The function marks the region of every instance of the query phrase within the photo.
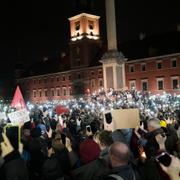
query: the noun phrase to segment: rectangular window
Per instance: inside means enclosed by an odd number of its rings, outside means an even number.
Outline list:
[[[47,89],[44,89],[44,96],[47,97],[48,96]]]
[[[34,79],[33,82],[33,84],[36,84],[36,79]]]
[[[175,68],[176,66],[177,68],[177,62],[176,58],[173,58],[171,61],[171,67]]]
[[[62,80],[65,81],[65,76],[64,77],[63,75]]]
[[[52,76],[51,81],[52,82],[54,82],[54,78]]]
[[[171,85],[172,89],[178,89],[179,87],[179,79],[176,75],[176,77],[171,77]]]
[[[45,77],[44,81],[45,85],[47,83],[47,79]]]
[[[56,81],[59,82],[59,77],[56,77]]]
[[[129,83],[129,86],[131,90],[137,89],[136,88],[136,81],[135,80],[131,80]]]
[[[75,22],[75,29],[76,31],[80,30],[80,21],[76,21],[78,22]]]
[[[98,74],[101,75],[102,75],[102,70],[98,70]]]
[[[102,87],[103,85],[103,80],[101,79],[99,79],[99,86]]]
[[[59,96],[60,96],[60,88],[57,88],[56,91],[56,95]]]
[[[39,79],[39,84],[41,84],[41,79]]]
[[[70,76],[69,74],[68,79],[71,80],[71,75]]]
[[[134,66],[135,65],[130,65],[129,68],[129,72],[134,72],[135,71]]]
[[[146,64],[144,63],[142,64],[141,65],[141,71],[146,71]]]
[[[79,72],[77,76],[79,80],[80,78],[81,80],[81,74]]]
[[[72,89],[73,88],[69,87],[69,95],[72,95]]]
[[[91,79],[91,87],[95,87],[95,79]]]
[[[163,90],[164,88],[164,79],[162,78],[158,78],[157,81],[157,89],[159,90]]]
[[[42,92],[43,91],[39,90],[39,97],[42,97]]]
[[[157,69],[162,69],[162,61],[158,61],[156,64]]]
[[[54,93],[54,88],[52,88],[51,91],[51,96],[52,96],[56,95]]]
[[[66,96],[67,92],[66,93],[66,88],[63,88],[63,95]]]
[[[36,98],[36,90],[33,90],[33,97]]]
[[[90,21],[89,19],[88,23],[89,25],[89,29],[92,30],[94,29],[94,21]]]
[[[147,91],[148,89],[148,81],[146,80],[142,80],[141,82],[141,86],[143,91]]]
[[[94,71],[91,71],[91,75],[94,76]]]

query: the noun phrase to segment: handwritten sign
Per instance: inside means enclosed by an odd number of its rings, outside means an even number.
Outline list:
[[[25,109],[21,109],[23,110],[19,110],[8,114],[8,116],[10,120],[13,125],[21,125],[29,121],[30,121],[30,119],[28,111]]]

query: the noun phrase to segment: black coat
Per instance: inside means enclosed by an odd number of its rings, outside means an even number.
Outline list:
[[[146,134],[145,138],[147,139],[147,142],[144,148],[147,158],[147,159],[151,159],[150,158],[155,156],[156,155],[158,150],[159,150],[159,145],[156,140],[156,138],[155,140],[156,135],[160,134],[164,134],[164,131],[160,128],[159,128],[155,130]]]
[[[27,180],[29,179],[28,175],[28,171],[26,167],[25,162],[22,160],[18,151],[13,151],[13,152],[7,155],[4,159],[5,160],[3,165],[2,166],[0,170],[0,179],[5,180]]]

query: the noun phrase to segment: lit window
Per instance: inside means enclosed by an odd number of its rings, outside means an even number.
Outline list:
[[[156,63],[157,69],[162,69],[162,62],[160,61]]]
[[[95,87],[95,80],[93,78],[91,81],[91,87]]]
[[[171,77],[171,85],[172,89],[178,89],[179,87],[179,79],[176,75],[176,77]]]
[[[66,88],[63,88],[63,95],[66,96],[67,92],[66,93]]]
[[[162,78],[158,78],[157,81],[157,89],[159,90],[163,90],[164,88],[164,79]]]
[[[90,31],[91,30],[95,29],[94,28],[94,21],[88,21]]]
[[[75,29],[76,31],[80,30],[80,21],[76,21],[78,22],[75,22]]]
[[[130,82],[129,80],[129,85],[131,90],[134,89],[136,89],[136,81],[135,80],[131,80]]]
[[[148,81],[146,80],[142,80],[141,82],[141,86],[143,91],[147,91],[148,89]]]

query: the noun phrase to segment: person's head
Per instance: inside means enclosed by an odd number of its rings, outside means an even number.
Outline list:
[[[148,123],[148,131],[151,132],[157,129],[161,128],[161,127],[159,119],[155,118],[153,118],[149,120]]]
[[[102,150],[108,147],[113,143],[112,134],[111,132],[106,130],[103,130],[99,132],[99,145],[101,150]]]
[[[118,167],[120,166],[127,165],[129,161],[130,155],[130,151],[127,145],[121,142],[115,142],[110,146],[109,151],[109,157],[112,168]]]

